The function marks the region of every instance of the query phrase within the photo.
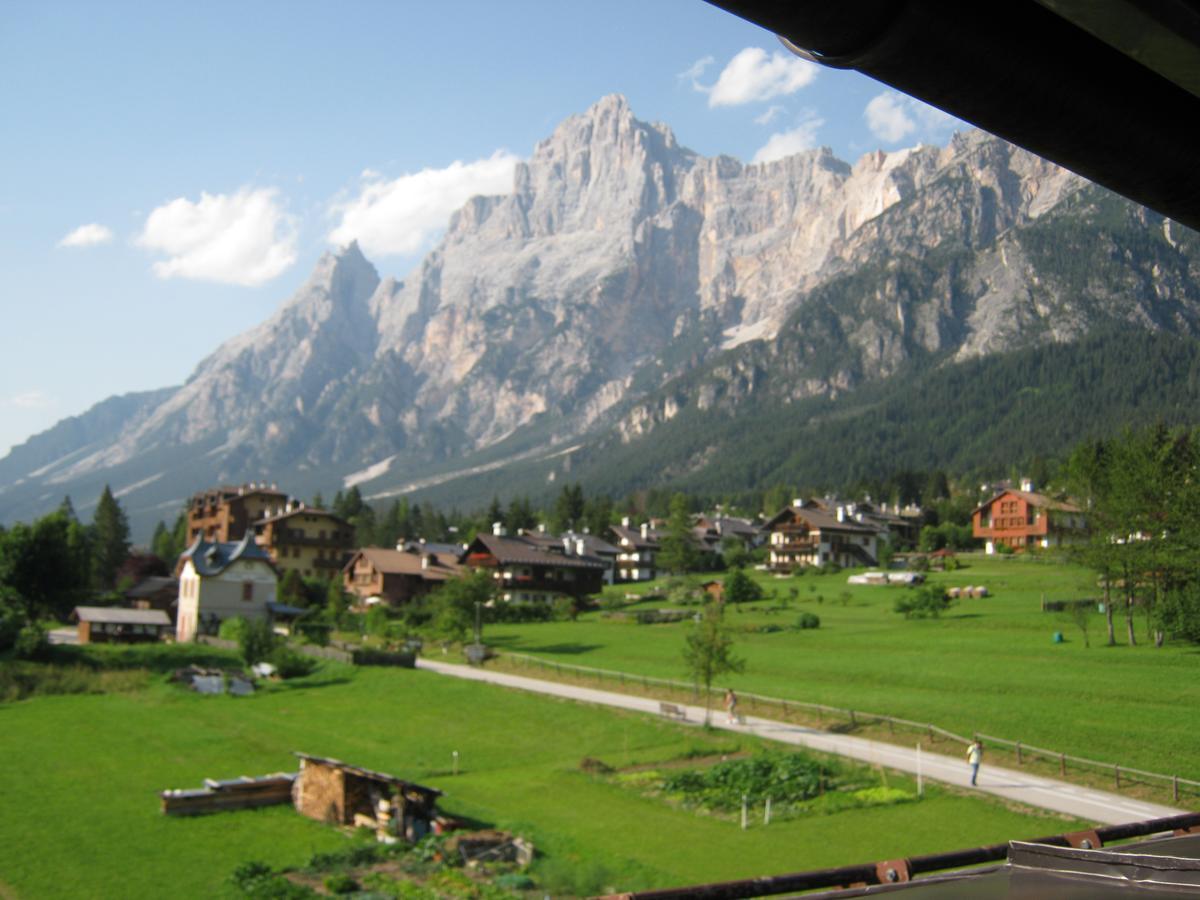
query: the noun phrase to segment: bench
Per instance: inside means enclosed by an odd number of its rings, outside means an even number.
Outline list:
[[[659,707],[661,714],[666,717],[684,721],[687,721],[687,713],[684,708],[675,704],[664,702],[660,702]]]

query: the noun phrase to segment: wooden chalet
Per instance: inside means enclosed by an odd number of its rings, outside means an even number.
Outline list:
[[[356,551],[343,569],[343,583],[346,591],[355,595],[364,603],[381,602],[391,606],[401,606],[427,593],[447,580],[461,574],[463,570],[458,561],[458,553],[440,552],[412,549],[363,548]]]
[[[485,569],[492,572],[502,601],[507,602],[528,602],[547,601],[564,596],[578,598],[600,592],[604,582],[605,565],[599,558],[575,552],[575,546],[559,545],[557,552],[521,536],[511,537],[494,533],[478,535],[461,556],[459,563],[473,569]]]
[[[1024,482],[1021,490],[1010,489],[1001,491],[974,510],[972,514],[972,528],[974,537],[984,540],[987,553],[995,553],[999,547],[1004,546],[1018,552],[1033,548],[1048,548],[1061,546],[1083,540],[1086,536],[1086,519],[1081,509],[1072,503],[1054,499],[1031,490],[1032,484]]]
[[[781,511],[766,523],[765,528],[769,530],[769,567],[778,571],[790,571],[796,568],[834,564],[844,568],[877,565],[879,530],[874,526],[858,522],[842,506],[830,512],[811,502],[796,500],[791,507]]]
[[[249,483],[238,486],[224,486],[197,493],[191,498],[188,508],[188,528],[189,542],[199,537],[210,542],[227,542],[240,540],[253,525],[271,511],[286,505],[289,499],[287,494],[278,490],[274,484]]]
[[[660,533],[648,523],[643,523],[637,528],[632,527],[630,518],[624,517],[621,524],[610,529],[619,551],[616,562],[616,579],[621,582],[633,582],[653,580],[657,575],[656,560],[660,547]]]
[[[331,512],[307,506],[301,502],[293,502],[273,511],[253,524],[254,541],[268,553],[282,577],[289,570],[296,571],[304,577],[318,576],[327,578],[343,569],[352,554],[354,546],[354,528],[350,523]]]

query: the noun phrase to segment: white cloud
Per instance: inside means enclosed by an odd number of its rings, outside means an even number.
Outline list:
[[[472,196],[504,194],[512,190],[513,169],[519,159],[506,151],[498,150],[490,157],[465,164],[458,160],[443,169],[425,169],[390,180],[364,175],[364,182],[357,197],[345,202],[332,204],[331,210],[341,221],[328,235],[331,243],[344,244],[356,239],[367,255],[403,255],[418,252],[437,232],[445,227],[451,214]]]
[[[15,407],[26,409],[40,409],[48,407],[53,404],[53,399],[43,391],[37,389],[11,396],[8,400],[8,404]]]
[[[808,85],[815,79],[819,67],[815,64],[791,55],[777,52],[769,55],[762,48],[750,47],[742,50],[725,66],[714,85],[707,88],[697,83],[696,88],[709,94],[708,106],[712,107],[742,105],[747,103],[770,100],[775,97],[789,95]]]
[[[180,278],[253,286],[267,282],[289,268],[296,259],[296,229],[294,220],[282,208],[275,189],[244,187],[232,194],[202,194],[197,202],[180,197],[152,210],[136,242],[139,246],[166,254],[168,259],[154,263],[153,270],[159,278]]]
[[[73,230],[61,239],[58,244],[59,247],[86,247],[104,244],[111,242],[114,236],[112,230],[105,226],[97,223],[88,223]]]
[[[919,131],[923,132],[928,138],[935,138],[954,127],[959,122],[954,117],[917,100],[894,91],[886,91],[873,98],[864,109],[864,117],[869,128],[876,138],[887,143],[896,143]]]
[[[757,116],[753,121],[757,124],[766,126],[776,119],[779,115],[785,111],[783,106],[777,105],[772,105],[763,113]]]
[[[751,161],[756,164],[774,161],[813,148],[817,145],[817,135],[825,121],[810,113],[793,129],[772,134],[765,145],[757,151]]]
[[[694,88],[698,91],[702,91],[705,89],[699,84],[698,80],[703,73],[716,60],[711,56],[706,56],[693,63],[689,68],[682,72],[678,73],[677,78],[681,81],[690,81]]]

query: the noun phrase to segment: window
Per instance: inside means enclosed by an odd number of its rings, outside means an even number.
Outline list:
[[[253,600],[253,590],[254,586],[253,582],[248,580],[243,582],[242,587],[242,600],[245,602],[249,602]]]

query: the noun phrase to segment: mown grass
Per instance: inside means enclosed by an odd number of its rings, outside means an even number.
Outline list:
[[[314,853],[345,846],[342,834],[282,807],[182,819],[161,816],[157,793],[164,788],[199,786],[203,780],[294,769],[294,749],[333,756],[442,788],[448,811],[527,834],[542,852],[536,870],[544,890],[555,895],[650,887],[782,872],[923,853],[1060,831],[1075,825],[940,788],[920,802],[797,820],[742,831],[733,823],[672,808],[580,771],[582,757],[595,757],[615,766],[652,764],[690,754],[729,751],[729,737],[629,713],[600,709],[409,670],[357,669],[326,663],[315,675],[243,698],[196,696],[155,677],[147,690],[99,695],[41,696],[0,706],[0,844],[4,849],[0,889],[22,897],[210,897],[231,895],[228,876],[241,861],[260,860],[276,867],[301,865]],[[892,784],[912,790],[907,780],[893,775]],[[451,774],[456,749],[462,771]]]
[[[1139,646],[1125,646],[1123,618],[1118,617],[1117,647],[1106,647],[1102,614],[1089,616],[1089,648],[1076,625],[1061,613],[1042,613],[1040,600],[1097,597],[1095,579],[1086,569],[1052,560],[976,557],[957,571],[931,574],[930,582],[948,586],[987,585],[992,597],[962,600],[939,619],[906,620],[891,608],[904,588],[847,585],[847,572],[780,579],[755,575],[777,600],[733,608],[726,615],[738,632],[735,651],[746,660],[745,673],[722,679],[736,688],[766,695],[881,713],[931,723],[963,735],[982,732],[1077,756],[1200,779],[1200,756],[1195,743],[1195,711],[1200,705],[1200,649],[1190,645],[1151,646],[1140,615],[1137,622]],[[578,621],[519,625],[496,625],[486,630],[484,641],[501,649],[531,654],[549,660],[667,678],[687,678],[680,656],[686,624],[636,625],[589,613]],[[815,612],[821,619],[820,629],[759,633],[763,625],[791,626],[802,611]],[[1051,640],[1055,631],[1065,635],[1063,644]],[[772,610],[786,597],[790,608]]]

